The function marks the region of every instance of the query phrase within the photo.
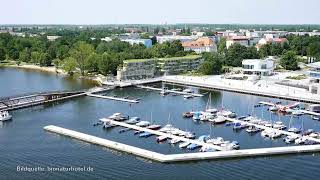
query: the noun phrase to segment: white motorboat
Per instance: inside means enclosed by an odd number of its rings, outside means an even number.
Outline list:
[[[290,136],[286,136],[284,139],[284,142],[288,144],[292,143],[300,136],[294,135],[288,135]]]
[[[179,148],[185,148],[191,144],[192,143],[187,142],[183,142],[179,144]]]
[[[282,121],[278,121],[274,123],[273,128],[277,129],[282,130],[286,129],[286,127],[283,123]]]
[[[194,97],[192,94],[188,95],[190,94],[182,96],[185,98],[183,99],[190,99]]]
[[[256,133],[260,131],[262,129],[255,127],[257,126],[249,126],[246,130],[246,132],[251,133]]]
[[[282,133],[278,131],[272,131],[269,135],[269,137],[275,139],[276,138],[280,138],[282,135]]]
[[[162,136],[158,136],[157,138],[157,142],[162,142],[168,139],[168,136],[164,135]]]
[[[208,143],[216,145],[220,145],[224,143],[225,142],[223,138],[222,137],[219,137],[215,138],[209,139],[205,142]]]
[[[292,113],[292,115],[299,116],[304,114],[302,110],[293,110]]]
[[[304,144],[307,140],[308,139],[302,136],[299,136],[296,140],[295,138],[295,142],[294,140],[295,144]]]
[[[205,113],[206,112],[209,113],[214,114],[218,112],[218,110],[214,108],[209,108],[211,109],[206,109]]]
[[[169,143],[171,144],[175,144],[181,141],[181,140],[173,138],[174,139],[171,139]]]
[[[184,89],[183,92],[188,93],[193,93],[194,91],[192,89],[188,88],[186,89]]]
[[[276,106],[272,106],[267,109],[270,111],[278,111],[280,109]]]
[[[215,116],[211,113],[205,112],[203,112],[200,116],[200,120],[203,121],[207,121]]]
[[[194,133],[188,132],[186,132],[185,135],[186,138],[190,139],[194,139],[196,137]]]
[[[301,129],[294,127],[290,128],[289,127],[288,132],[300,133],[301,131]]]
[[[223,116],[218,116],[213,119],[210,119],[210,123],[211,122],[214,124],[221,124],[226,122],[226,118]]]
[[[314,132],[310,134],[307,136],[314,138],[319,138],[320,136],[320,134],[316,132]]]
[[[10,115],[8,111],[0,111],[0,121],[7,121],[12,119],[12,115]]]
[[[170,124],[168,124],[166,125],[158,131],[162,132],[170,132],[175,130],[177,128],[175,128]]]
[[[148,121],[141,121],[136,124],[134,125],[141,127],[145,127],[150,125],[150,122]]]

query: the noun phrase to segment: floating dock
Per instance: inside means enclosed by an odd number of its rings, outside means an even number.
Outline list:
[[[242,158],[247,157],[266,156],[277,155],[292,154],[303,153],[320,152],[320,145],[311,145],[295,146],[279,147],[267,148],[253,149],[237,150],[225,151],[209,152],[205,152],[177,154],[173,154],[167,155],[136,147],[112,141],[94,136],[71,130],[51,125],[43,127],[46,130],[55,133],[73,138],[90,143],[99,145],[117,150],[145,158],[164,163],[182,162],[189,161],[196,161],[214,159],[219,159]]]
[[[307,98],[296,96],[285,95],[277,93],[274,93],[259,91],[252,89],[249,90],[236,87],[222,86],[221,85],[207,84],[189,81],[185,81],[162,78],[162,82],[180,85],[194,86],[197,87],[204,89],[211,90],[219,90],[232,92],[245,94],[261,96],[266,97],[270,97],[280,99],[290,100],[303,102],[310,103],[320,104],[320,99],[314,98]]]
[[[87,96],[106,99],[112,100],[125,102],[132,103],[139,103],[139,101],[135,100],[133,100],[122,98],[107,96],[98,95],[90,93],[87,93]]]
[[[168,90],[164,90],[167,92],[179,94],[184,95],[191,95],[195,97],[202,97],[203,95],[204,94],[189,93],[181,91]],[[161,91],[164,89],[152,87],[149,86],[137,85],[138,88],[147,89],[157,91]]]

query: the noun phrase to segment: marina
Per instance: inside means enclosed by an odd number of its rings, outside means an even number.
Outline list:
[[[114,149],[131,154],[155,161],[158,161],[164,163],[170,163],[184,161],[196,161],[212,159],[239,158],[260,156],[264,156],[279,155],[288,154],[307,153],[316,152],[320,151],[320,145],[306,145],[302,146],[280,147],[271,148],[251,149],[241,150],[223,151],[215,152],[195,153],[173,154],[167,155],[158,153],[140,148],[135,147],[101,138],[71,130],[51,125],[43,127],[45,130],[62,135],[77,139],[83,141],[103,146]],[[127,126],[118,122],[112,121],[112,122],[122,126]],[[144,128],[140,130],[148,130]],[[136,127],[131,127],[132,128],[138,128]]]

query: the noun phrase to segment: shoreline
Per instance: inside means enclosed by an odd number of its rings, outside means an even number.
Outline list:
[[[53,73],[53,74],[65,76],[70,76],[64,70],[54,67],[55,66],[49,67],[41,67],[37,65],[31,64],[25,64],[21,65],[13,64],[2,64],[0,67],[9,68],[14,68],[30,70],[34,70],[44,72]],[[93,81],[99,85],[100,86],[101,86],[104,80],[102,80],[106,77],[100,74],[99,75],[89,76],[74,76],[75,78],[89,80]]]

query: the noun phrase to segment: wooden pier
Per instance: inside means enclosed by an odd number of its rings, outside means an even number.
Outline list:
[[[202,94],[190,93],[185,92],[181,91],[167,90],[165,90],[166,92],[179,94],[184,95],[191,95],[195,97],[200,97],[204,96]],[[147,89],[157,91],[161,91],[164,89],[152,87],[149,86],[137,85],[137,87],[143,89]]]
[[[148,159],[164,163],[183,162],[189,161],[212,160],[219,159],[242,158],[248,157],[267,156],[277,155],[292,154],[305,153],[320,152],[320,145],[314,145],[292,146],[281,147],[265,148],[253,149],[235,150],[227,151],[205,152],[191,153],[175,154],[171,154],[167,155],[136,147],[105,139],[94,136],[71,130],[51,125],[43,127],[46,130],[55,133],[73,138],[86,142],[99,145],[138,156]]]
[[[136,100],[132,100],[123,98],[114,97],[110,96],[106,96],[98,95],[90,93],[88,93],[85,95],[92,97],[107,99],[112,100],[125,102],[132,103],[138,103],[140,102]]]

